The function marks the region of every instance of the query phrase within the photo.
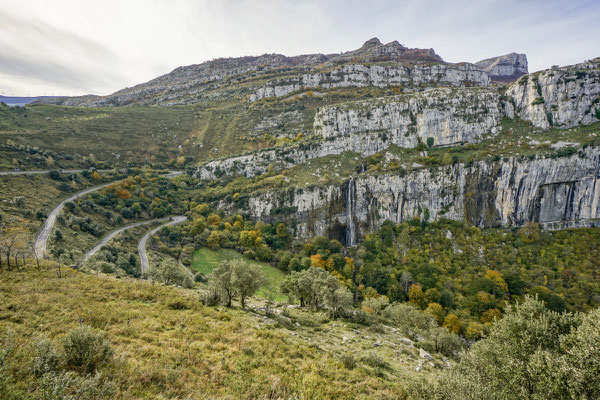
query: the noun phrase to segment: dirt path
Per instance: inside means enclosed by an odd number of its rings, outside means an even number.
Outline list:
[[[50,213],[45,221],[42,229],[36,238],[35,245],[35,253],[38,258],[44,258],[47,254],[47,244],[49,236],[55,224],[57,216],[64,207],[65,203],[69,201],[73,201],[80,197],[105,187],[120,180],[115,181],[98,186],[86,189],[64,200]],[[183,174],[185,171],[172,171],[161,176],[168,178],[171,178]]]
[[[122,227],[112,232],[107,235],[91,250],[84,255],[82,263],[86,261],[96,253],[116,236],[122,232],[129,229],[139,226],[145,225],[157,222],[166,221],[170,220],[170,217],[166,217],[164,218],[156,219],[138,222],[133,224]]]
[[[141,270],[142,274],[146,272],[149,267],[148,256],[147,257],[146,246],[147,240],[159,230],[163,227],[178,224],[184,222],[188,218],[185,216],[175,216],[177,217],[172,217],[171,221],[153,229],[146,234],[140,241],[138,245],[138,251],[140,259]]]

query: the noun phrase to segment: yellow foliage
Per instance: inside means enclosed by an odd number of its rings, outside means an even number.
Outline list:
[[[484,336],[485,332],[485,328],[482,324],[475,322],[470,322],[467,327],[466,330],[465,334],[468,339],[472,340],[476,340],[480,339]]]
[[[424,305],[424,294],[422,290],[422,287],[418,284],[412,284],[409,290],[408,296],[411,303],[412,303],[422,308]]]
[[[428,306],[425,311],[428,314],[433,316],[440,325],[443,321],[445,312],[444,311],[442,307],[439,303],[429,303]]]
[[[502,314],[500,310],[495,308],[491,309],[489,309],[483,313],[480,319],[481,323],[492,323],[502,318]]]
[[[493,270],[489,270],[485,272],[484,278],[492,281],[505,292],[508,292],[508,286],[500,272]]]
[[[443,327],[450,331],[454,333],[459,334],[462,328],[460,320],[455,314],[451,313],[445,317],[443,324]]]

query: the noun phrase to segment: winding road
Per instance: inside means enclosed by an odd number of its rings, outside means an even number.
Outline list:
[[[44,223],[44,226],[36,238],[34,249],[35,253],[38,258],[44,258],[47,254],[47,244],[49,236],[56,222],[57,216],[64,207],[65,203],[69,201],[73,201],[80,197],[110,185],[111,184],[120,181],[119,180],[86,189],[62,201],[48,216]],[[171,178],[183,174],[185,171],[170,171],[170,172],[161,176],[168,178]],[[20,171],[12,171],[15,172],[22,172]]]
[[[170,217],[166,217],[164,218],[156,219],[138,222],[133,224],[122,227],[112,232],[107,235],[91,250],[84,255],[82,262],[86,261],[96,253],[116,236],[120,233],[124,231],[135,227],[163,221],[170,220]]]
[[[155,234],[159,230],[164,227],[181,223],[188,219],[186,216],[175,216],[177,217],[172,217],[171,221],[153,229],[146,234],[140,241],[138,245],[138,254],[139,252],[141,271],[143,275],[149,267],[148,257],[146,250],[146,244],[149,237]]]

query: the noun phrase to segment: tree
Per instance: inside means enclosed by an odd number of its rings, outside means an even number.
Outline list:
[[[347,301],[347,293],[338,291],[342,286],[341,282],[322,268],[311,267],[300,272],[294,271],[284,279],[280,285],[282,292],[288,296],[291,300],[298,299],[302,306],[310,306],[314,308],[327,307],[335,314],[343,308],[348,306]]]
[[[212,280],[211,282],[213,287],[217,293],[221,298],[226,300],[227,307],[231,307],[233,298],[235,294],[235,289],[233,281],[233,268],[232,261],[223,261],[212,273]]]
[[[240,296],[240,300],[242,308],[245,308],[245,301],[247,297],[251,296],[262,286],[268,282],[265,274],[259,266],[254,264],[249,264],[242,260],[231,260],[232,275],[231,277],[232,285],[236,293]]]
[[[417,306],[421,308],[424,306],[424,294],[422,290],[421,285],[417,284],[412,284],[409,290],[408,295],[410,302]]]
[[[547,309],[542,302],[527,295],[523,303],[508,307],[504,317],[493,326],[488,337],[475,343],[454,368],[446,370],[436,382],[428,382],[414,387],[411,394],[413,398],[458,399],[600,399],[600,308],[585,314],[556,312]]]
[[[392,321],[402,334],[414,340],[419,335],[426,334],[431,329],[435,327],[436,323],[433,317],[423,312],[413,304],[409,303],[393,303],[383,311],[383,315]]]
[[[489,309],[484,312],[480,318],[480,321],[485,324],[486,323],[493,323],[501,319],[502,318],[502,314],[500,310],[495,308],[491,309]]]
[[[462,328],[460,320],[455,314],[451,313],[444,318],[444,321],[442,325],[442,326],[451,332],[456,333],[454,334],[459,334]]]
[[[8,228],[0,227],[0,247],[3,251],[6,257],[8,270],[11,270],[11,265],[10,258],[13,253],[17,253],[26,246],[25,237],[25,228],[22,226],[12,226]],[[1,261],[1,255],[0,258]],[[18,262],[17,265],[18,268]]]
[[[326,297],[326,301],[325,304],[329,309],[331,313],[332,317],[340,316],[344,314],[344,312],[352,307],[353,303],[353,294],[347,288],[340,285],[338,288],[333,291],[330,295]]]
[[[303,307],[305,306],[305,299],[308,294],[303,291],[299,283],[301,273],[297,271],[293,271],[283,279],[280,284],[280,289],[282,294],[287,296],[291,303],[296,300],[300,302],[300,306]]]
[[[425,311],[428,314],[434,317],[436,321],[440,324],[443,322],[444,316],[444,311],[442,307],[439,303],[429,303],[428,306]]]
[[[173,259],[165,258],[157,265],[150,268],[148,274],[153,280],[160,281],[167,285],[171,284],[175,284],[183,286],[188,286],[188,282],[186,281],[191,279]]]
[[[218,250],[220,247],[221,240],[221,236],[218,231],[211,231],[211,232],[206,241],[208,247],[213,250]]]

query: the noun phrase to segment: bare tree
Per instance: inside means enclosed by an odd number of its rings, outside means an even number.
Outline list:
[[[36,251],[35,246],[35,239],[34,241],[30,243],[31,249],[31,251],[35,259],[38,271],[39,273],[40,271],[40,265],[39,258]]]
[[[18,246],[22,231],[22,227],[12,227],[7,229],[4,229],[3,233],[1,245],[7,260],[7,267],[10,272],[11,269],[11,263],[10,258],[13,253],[13,250]]]

